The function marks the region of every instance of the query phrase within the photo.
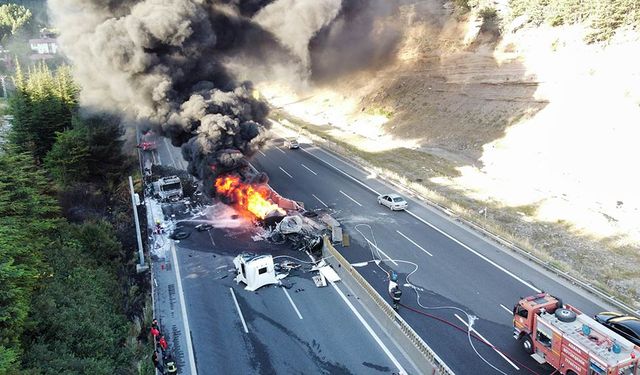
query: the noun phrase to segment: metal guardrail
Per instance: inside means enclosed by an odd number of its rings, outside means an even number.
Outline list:
[[[328,239],[324,236],[324,247],[329,254],[334,257],[343,269],[348,272],[359,285],[385,314],[391,322],[393,322],[426,359],[430,363],[434,366],[434,374],[451,375],[455,374],[444,362],[422,339],[411,327],[380,295],[366,280],[333,246]]]
[[[384,177],[384,181],[400,188],[408,190],[412,193],[415,198],[443,212],[457,221],[465,225],[490,237],[496,241],[548,271],[576,285],[585,291],[595,296],[629,314],[640,318],[640,309],[636,309],[595,287],[592,284],[554,266],[550,262],[546,262],[536,256],[530,252],[505,239],[483,227],[481,224],[457,215],[446,207],[423,196],[415,190],[408,186],[400,186],[397,182]],[[304,132],[313,138],[322,140],[326,144],[327,140],[308,131]],[[291,129],[292,127],[282,123],[281,125]]]

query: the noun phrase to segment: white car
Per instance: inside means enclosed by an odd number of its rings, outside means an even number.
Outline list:
[[[284,146],[290,149],[297,149],[299,148],[299,144],[297,140],[298,139],[285,139],[284,144]]]
[[[382,205],[386,206],[392,210],[403,210],[408,207],[408,203],[400,196],[396,194],[386,194],[378,196],[378,203]]]

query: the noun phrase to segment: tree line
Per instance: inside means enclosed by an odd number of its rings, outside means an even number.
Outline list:
[[[119,118],[102,114],[81,114],[78,105],[79,90],[73,81],[68,66],[52,71],[44,64],[25,71],[17,69],[15,77],[15,93],[10,97],[7,112],[13,118],[8,138],[0,152],[0,374],[126,374],[151,373],[150,361],[140,362],[146,351],[145,319],[149,319],[146,279],[135,274],[135,239],[126,179],[134,164],[132,157],[122,152],[123,133]]]

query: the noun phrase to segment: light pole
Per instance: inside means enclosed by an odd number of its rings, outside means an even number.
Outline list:
[[[140,228],[138,215],[136,202],[134,189],[132,177],[129,175],[129,183],[131,195],[132,206],[134,215],[136,231],[139,257],[139,264],[135,265],[138,273],[146,271],[148,268],[148,266],[145,266],[144,256]]]

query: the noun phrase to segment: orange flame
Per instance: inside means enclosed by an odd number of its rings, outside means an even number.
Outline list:
[[[217,194],[226,196],[232,199],[235,204],[248,211],[257,217],[263,219],[270,213],[276,211],[284,215],[285,211],[277,205],[268,200],[268,192],[263,189],[257,188],[249,184],[241,182],[238,176],[229,175],[217,178],[215,182],[215,186]]]

